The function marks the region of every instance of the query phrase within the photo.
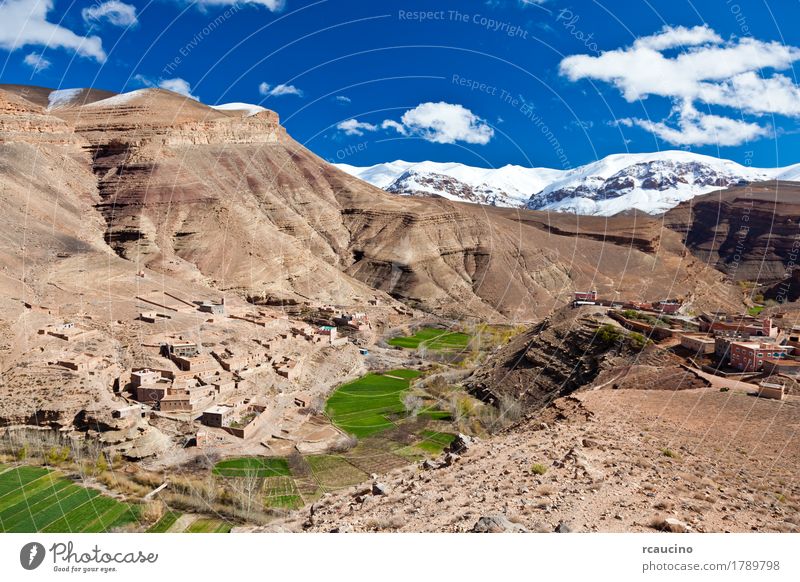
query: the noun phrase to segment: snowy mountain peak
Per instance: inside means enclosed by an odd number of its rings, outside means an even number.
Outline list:
[[[766,169],[744,166],[731,161],[689,152],[672,150],[662,152],[638,154],[615,154],[571,170],[560,170],[509,165],[494,169],[472,167],[457,163],[413,162],[398,161],[366,167],[357,167],[343,164],[337,165],[340,169],[387,191],[404,195],[442,196],[446,198],[484,204],[607,216],[634,209],[653,214],[665,212],[683,201],[714,190],[744,183],[775,179],[794,181],[800,180],[800,164],[783,168]]]

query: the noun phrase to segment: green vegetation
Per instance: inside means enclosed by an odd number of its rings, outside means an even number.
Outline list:
[[[266,479],[264,484],[265,496],[265,506],[273,508],[294,509],[301,507],[304,504],[295,481],[290,477],[286,476],[284,477],[271,477]]]
[[[640,350],[653,342],[641,334],[636,332],[632,332],[628,334],[628,341],[630,346],[635,350]]]
[[[138,507],[102,495],[99,491],[85,488],[75,484],[57,472],[41,467],[22,466],[4,470],[0,475],[0,532],[40,532],[56,533],[79,532],[102,532],[137,521],[139,516]]]
[[[536,463],[531,466],[531,473],[535,474],[536,475],[543,475],[547,472],[548,468],[543,464],[539,463]]]
[[[669,327],[660,317],[644,313],[639,311],[629,309],[622,311],[622,315],[627,319],[640,321],[655,327]]]
[[[618,343],[624,335],[620,329],[610,324],[604,324],[597,330],[596,335],[597,340],[601,345],[610,347],[611,346]]]
[[[628,332],[610,324],[604,324],[597,330],[595,338],[601,347],[610,348],[615,345],[621,345],[623,341],[627,341],[629,347],[634,350],[640,351],[653,342],[638,332]]]
[[[442,351],[449,352],[465,350],[469,344],[471,336],[467,334],[459,332],[450,332],[445,330],[429,327],[423,327],[416,331],[413,335],[405,337],[398,337],[390,339],[388,343],[393,346],[410,349],[416,349],[423,347],[433,351]]]
[[[668,458],[679,459],[679,455],[675,452],[668,448],[664,448],[660,449],[662,454]]]
[[[218,462],[213,469],[213,474],[225,477],[261,477],[288,476],[290,473],[288,463],[285,458],[275,457],[245,457],[241,458],[228,459]]]
[[[214,519],[204,518],[199,518],[189,525],[185,531],[187,533],[226,533],[230,532],[232,525],[226,522]]]
[[[422,441],[415,444],[416,448],[420,449],[426,453],[434,455],[440,454],[456,437],[454,434],[445,432],[440,432],[429,430],[422,430],[419,435],[424,439]]]
[[[410,385],[410,380],[420,375],[420,372],[413,370],[393,370],[381,375],[371,373],[359,379],[339,387],[329,398],[326,405],[326,411],[333,423],[346,432],[360,438],[394,428],[395,424],[391,417],[404,417],[407,413],[403,398]]]
[[[181,515],[179,512],[168,511],[152,526],[147,531],[147,533],[165,533],[172,527]]]
[[[765,306],[763,305],[756,305],[748,309],[748,314],[751,316],[755,317],[757,316],[764,310]]]

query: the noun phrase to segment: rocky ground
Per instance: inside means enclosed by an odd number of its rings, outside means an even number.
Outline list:
[[[800,425],[800,399],[793,396],[782,402],[759,399],[747,394],[706,389],[674,390],[590,390],[556,400],[552,406],[504,434],[471,444],[463,453],[377,477],[375,484],[325,496],[319,502],[292,515],[269,528],[293,531],[421,531],[444,532],[489,531],[599,531],[796,532],[800,530],[797,430]]]

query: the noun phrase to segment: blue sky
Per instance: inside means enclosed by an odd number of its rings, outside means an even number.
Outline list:
[[[800,93],[793,65],[800,60],[800,3],[774,0],[612,1],[511,0],[449,1],[257,0],[233,5],[232,0],[177,1],[173,0],[0,0],[0,81],[63,88],[93,86],[119,92],[158,85],[192,95],[208,105],[241,100],[277,110],[291,135],[328,160],[363,166],[395,159],[449,161],[492,167],[509,164],[571,168],[613,153],[684,149],[766,167],[800,162]]]

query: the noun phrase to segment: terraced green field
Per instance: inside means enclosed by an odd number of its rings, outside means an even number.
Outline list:
[[[430,454],[440,454],[455,438],[457,436],[451,433],[428,430],[424,430],[419,434],[422,439],[420,442],[415,444],[416,447]]]
[[[286,459],[277,457],[241,457],[243,458],[229,459],[218,462],[213,469],[213,474],[225,477],[243,477],[248,476],[265,477],[288,476],[290,473],[288,464]]]
[[[265,480],[264,488],[265,494],[265,506],[272,508],[295,509],[303,505],[303,499],[293,478],[289,476],[283,476],[279,477],[270,477]]]
[[[392,370],[381,375],[372,373],[338,388],[329,398],[326,405],[326,411],[334,424],[346,432],[360,438],[378,433],[393,428],[395,425],[391,417],[406,414],[403,397],[410,384],[410,380],[421,374],[415,370]]]
[[[169,511],[163,515],[160,520],[151,526],[147,531],[147,533],[164,533],[168,531],[181,515],[180,513],[171,511]]]
[[[0,531],[25,533],[42,532],[55,533],[78,532],[103,532],[138,520],[138,507],[103,495],[98,491],[77,485],[57,472],[41,467],[22,466],[14,468],[5,468],[0,474]]]
[[[185,533],[228,533],[232,528],[232,524],[220,520],[207,518],[199,518],[189,525],[185,531]]]
[[[469,344],[471,336],[467,334],[459,332],[450,332],[445,330],[429,327],[423,327],[410,336],[392,338],[388,341],[389,345],[409,349],[418,349],[421,345],[430,350],[437,351],[451,352],[464,350]]]

